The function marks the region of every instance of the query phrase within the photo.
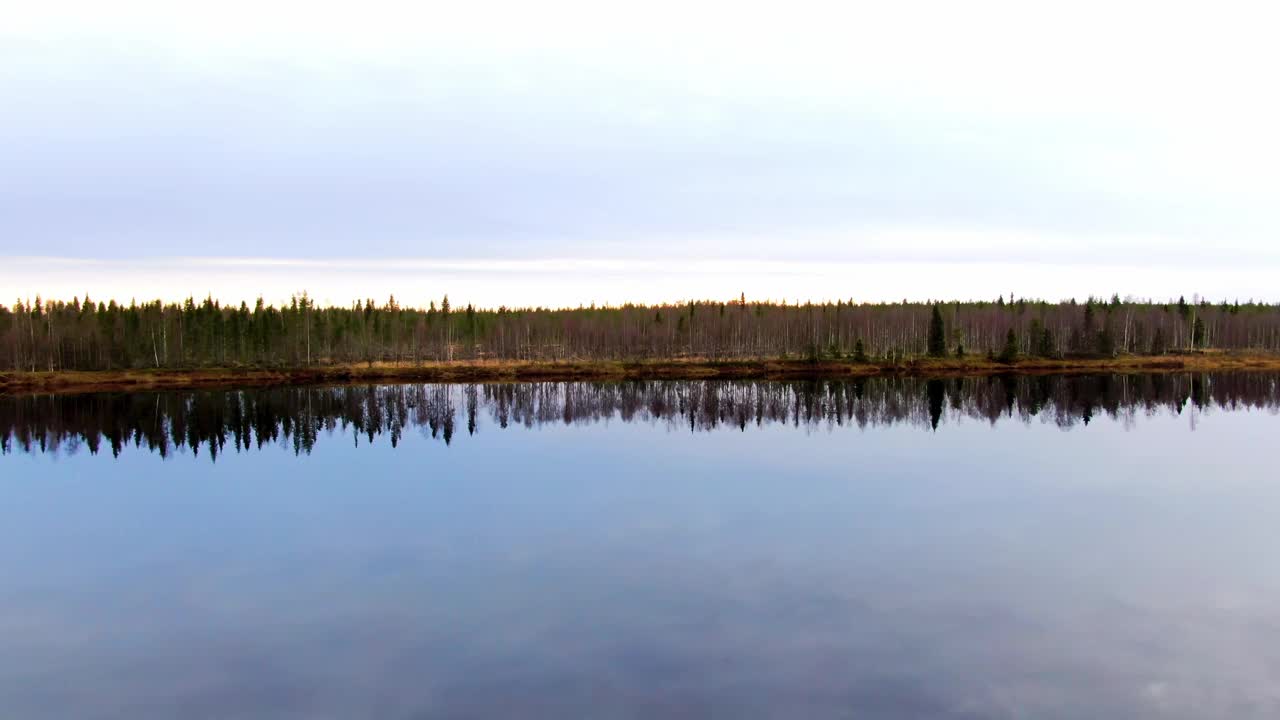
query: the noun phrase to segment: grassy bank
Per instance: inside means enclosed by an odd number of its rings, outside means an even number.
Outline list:
[[[264,368],[260,367],[99,371],[12,372],[0,373],[0,393],[82,392],[124,390],[255,387],[290,384],[324,384],[377,382],[458,382],[662,379],[776,379],[861,377],[879,375],[902,375],[936,377],[1002,374],[1197,372],[1237,370],[1280,370],[1280,354],[1204,353],[1181,355],[1067,359],[1026,359],[1004,364],[980,357],[912,360],[895,364],[781,359],[718,361],[695,359],[639,361],[575,361],[553,362],[462,361],[416,365],[383,363],[323,366],[307,368]]]

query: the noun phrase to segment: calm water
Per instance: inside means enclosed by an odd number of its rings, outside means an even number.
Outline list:
[[[811,383],[693,383],[406,386],[0,398],[0,712],[2,718],[706,718],[1280,718],[1280,474],[1276,470],[1280,377],[1240,375]]]

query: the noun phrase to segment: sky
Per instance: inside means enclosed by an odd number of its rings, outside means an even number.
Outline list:
[[[166,2],[54,2],[9,7],[0,28],[0,302],[31,296],[283,298],[304,290],[324,303],[390,295],[411,304],[442,296],[486,306],[674,301],[691,298],[856,299],[1127,296],[1279,299],[1280,97],[1273,89],[1280,48],[1269,36],[1279,18],[1266,4],[1122,2],[821,3],[649,2],[623,8],[596,2],[468,3]]]

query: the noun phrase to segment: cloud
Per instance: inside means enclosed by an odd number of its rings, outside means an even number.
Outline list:
[[[69,257],[246,256],[300,258],[547,259],[749,258],[782,262],[967,262],[1251,269],[1276,264],[1276,188],[1280,186],[1280,100],[1261,92],[1280,53],[1265,35],[1271,11],[1217,12],[1209,18],[1157,4],[1082,4],[1064,14],[1021,3],[933,4],[801,4],[785,12],[748,3],[650,4],[623,17],[587,3],[441,5],[377,2],[356,8],[285,2],[262,7],[236,1],[194,11],[156,2],[125,2],[107,9],[81,3],[24,5],[0,28],[0,156],[0,257],[55,253]],[[906,277],[905,295],[932,292]]]
[[[360,259],[303,260],[217,257],[140,260],[86,260],[63,258],[8,258],[0,267],[0,284],[16,298],[70,298],[88,295],[96,300],[173,300],[210,295],[227,303],[254,302],[259,295],[277,304],[305,291],[322,304],[345,305],[371,296],[380,303],[393,294],[400,303],[424,306],[448,293],[454,305],[575,307],[590,304],[683,302],[691,299],[729,301],[744,293],[750,300],[798,301],[817,300],[893,301],[903,299],[993,299],[999,293],[1052,300],[1118,293],[1163,300],[1199,294],[1211,299],[1274,298],[1273,269],[1221,267],[1209,275],[1191,268],[1100,264],[1086,266],[987,260],[963,264],[922,261],[847,262],[794,261],[561,258],[553,260],[484,260]]]

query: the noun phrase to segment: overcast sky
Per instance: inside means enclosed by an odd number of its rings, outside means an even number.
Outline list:
[[[94,294],[144,298],[185,294],[280,298],[302,289],[330,302],[393,292],[409,302],[448,293],[476,303],[588,303],[732,296],[860,299],[1111,294],[1280,299],[1280,98],[1273,75],[1280,62],[1270,10],[1216,3],[1188,13],[1165,3],[1071,3],[1051,12],[1043,3],[637,3],[626,13],[598,2],[484,3],[232,3],[190,5],[170,2],[30,3],[7,10],[0,28],[0,289],[6,296]]]

